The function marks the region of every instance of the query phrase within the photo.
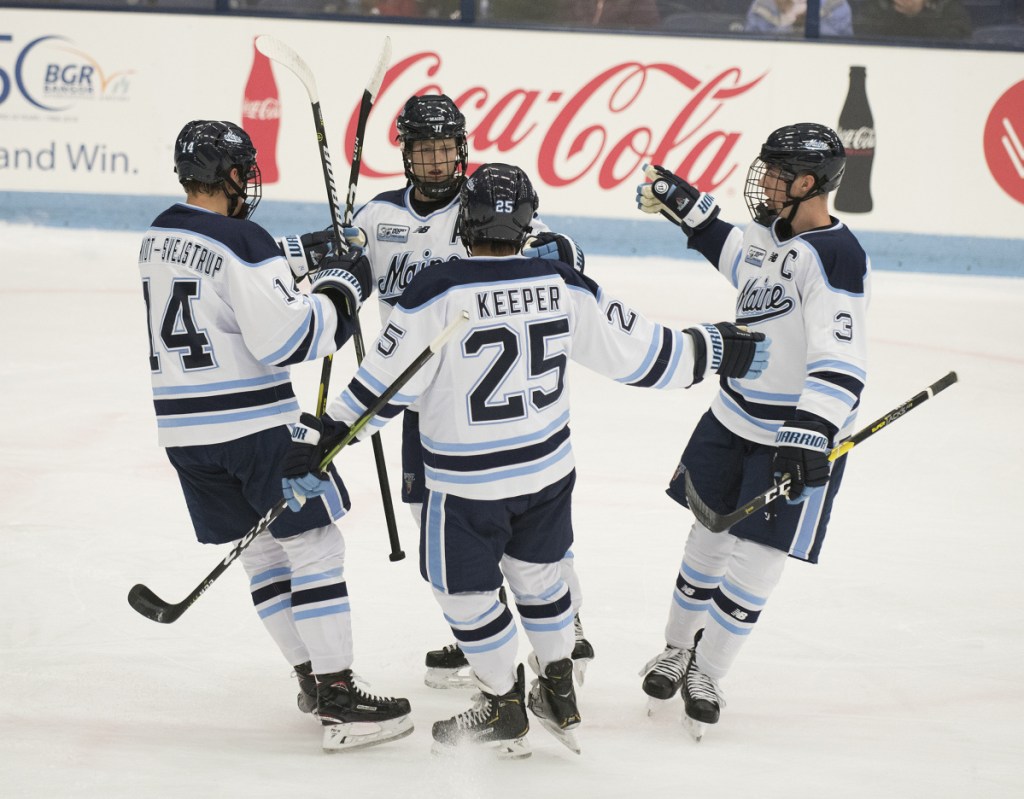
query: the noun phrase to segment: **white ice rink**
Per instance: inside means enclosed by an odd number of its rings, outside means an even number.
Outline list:
[[[158,799],[176,797],[459,797],[504,798],[672,796],[692,799],[802,797],[1024,797],[1024,616],[1021,612],[1024,524],[1021,519],[1024,371],[1019,318],[1024,308],[1024,279],[875,272],[870,320],[870,371],[860,421],[866,424],[954,368],[961,382],[854,450],[819,567],[793,561],[724,686],[728,703],[720,723],[696,745],[680,726],[681,701],[660,717],[648,719],[637,670],[663,646],[662,630],[690,516],[662,493],[690,430],[713,396],[712,384],[672,393],[624,388],[577,367],[571,374],[578,466],[575,511],[577,563],[585,594],[582,618],[598,655],[580,692],[582,756],[574,756],[535,723],[530,760],[440,759],[430,755],[430,723],[468,708],[470,693],[430,690],[423,685],[423,653],[452,639],[417,569],[414,525],[402,507],[399,516],[406,561],[390,563],[370,447],[347,450],[339,464],[355,500],[344,526],[358,671],[374,692],[409,696],[417,730],[401,741],[350,754],[324,755],[317,722],[295,710],[295,681],[251,608],[244,571],[236,563],[178,622],[164,627],[135,614],[125,601],[129,587],[142,581],[170,602],[184,598],[225,553],[196,543],[174,473],[155,441],[135,234],[0,225],[3,282],[0,291],[0,483],[3,487],[0,571],[0,796]],[[677,326],[732,318],[733,291],[709,266],[689,260],[591,258],[587,273],[652,318]],[[295,370],[300,400],[314,406],[319,363]],[[383,432],[393,484],[398,484],[398,428]],[[340,389],[354,368],[349,350],[335,361],[333,386]]]

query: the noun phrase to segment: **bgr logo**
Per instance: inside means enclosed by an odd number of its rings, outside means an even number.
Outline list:
[[[124,70],[106,73],[97,61],[64,37],[51,35],[36,38],[17,51],[12,35],[0,34],[0,106],[13,96],[20,96],[32,106],[45,111],[64,111],[71,107],[70,101],[86,99],[125,99],[130,85],[129,77],[134,71]]]

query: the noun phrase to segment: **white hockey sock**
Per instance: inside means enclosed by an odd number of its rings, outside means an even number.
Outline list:
[[[745,540],[738,540],[726,573],[713,597],[707,623],[697,650],[697,666],[715,681],[723,680],[756,623],[772,591],[778,583],[788,557],[786,552]]]
[[[250,579],[250,590],[255,608],[263,624],[290,665],[299,665],[309,660],[308,651],[294,624],[291,612],[291,567],[286,553],[278,541],[268,533],[263,533],[255,538],[241,554],[240,559]]]
[[[518,649],[518,633],[510,609],[497,600],[497,591],[450,594],[446,594],[434,588],[434,594],[473,671],[479,680],[487,686],[490,692],[499,695],[509,692],[515,681],[515,668]]]
[[[344,559],[345,547],[342,535],[334,523],[281,541],[291,561],[292,581],[291,609],[296,628],[308,650],[314,673],[319,674],[331,673],[351,668],[353,659],[350,605],[344,575]]]
[[[713,594],[720,584],[737,539],[728,533],[714,534],[695,521],[686,542],[683,558],[677,578],[665,632],[666,642],[673,646],[684,649],[691,647],[696,632],[707,624],[707,614]]]
[[[573,610],[569,587],[561,577],[562,569],[560,563],[539,564],[520,561],[507,555],[502,558],[501,567],[513,594],[523,627],[533,647],[542,669],[549,663],[570,657],[574,645]]]

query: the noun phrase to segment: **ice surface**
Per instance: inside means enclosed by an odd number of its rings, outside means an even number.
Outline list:
[[[469,707],[470,693],[425,688],[422,655],[452,639],[417,569],[414,524],[399,507],[405,561],[390,563],[370,447],[349,450],[340,462],[356,506],[345,522],[358,670],[375,691],[411,699],[417,731],[401,741],[352,754],[323,755],[318,724],[295,709],[295,681],[251,609],[244,573],[237,563],[174,625],[157,625],[132,612],[124,597],[133,583],[144,582],[170,602],[184,598],[224,553],[195,543],[174,473],[155,442],[135,234],[0,225],[3,286],[0,290],[0,478],[5,506],[0,531],[0,793],[5,797],[488,797],[622,797],[646,794],[687,797],[1007,797],[1024,795],[1024,622],[1020,608],[1024,525],[1015,497],[1022,485],[1024,366],[1018,320],[1024,308],[1024,279],[876,272],[871,317],[871,371],[860,420],[865,424],[954,368],[962,382],[854,450],[819,567],[793,561],[724,686],[729,704],[699,746],[682,730],[678,699],[660,718],[648,719],[637,669],[663,646],[662,630],[690,516],[662,493],[687,435],[713,394],[711,384],[673,393],[627,389],[577,367],[571,372],[579,477],[575,502],[576,556],[585,594],[582,618],[598,654],[580,691],[582,756],[574,756],[534,723],[532,759],[516,763],[431,756],[430,724]],[[675,325],[731,318],[733,290],[707,266],[667,259],[589,258],[587,273],[654,319]],[[315,403],[318,363],[296,369],[297,392],[310,409]],[[399,429],[383,432],[392,480],[397,486]],[[335,361],[333,386],[339,389],[355,367],[349,350]]]

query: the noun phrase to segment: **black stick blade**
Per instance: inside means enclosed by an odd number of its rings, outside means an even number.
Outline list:
[[[138,584],[131,588],[128,594],[128,602],[132,608],[145,617],[159,623],[170,623],[176,620],[181,614],[176,606],[170,605],[161,599],[150,589],[146,585]]]

